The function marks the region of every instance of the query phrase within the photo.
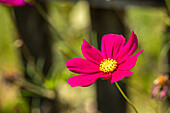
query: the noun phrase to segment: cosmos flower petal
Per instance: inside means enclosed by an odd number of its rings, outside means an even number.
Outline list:
[[[121,48],[117,56],[117,60],[119,63],[123,62],[135,52],[138,46],[138,42],[137,37],[134,32],[133,30],[130,37],[130,38],[126,44]]]
[[[72,77],[68,79],[68,82],[71,86],[72,87],[80,86],[85,87],[92,85],[100,76],[100,73],[97,73],[93,74],[83,74]]]
[[[102,39],[101,50],[104,57],[105,58],[111,58],[115,59],[117,55],[119,50],[122,48],[125,43],[125,39],[122,35],[110,34],[106,34],[108,35],[104,35]]]
[[[152,88],[152,98],[155,98],[158,92],[160,91],[161,87],[160,85],[156,86],[153,85]]]
[[[81,49],[83,54],[86,59],[79,58],[75,58],[68,61],[66,61],[66,65],[69,70],[76,73],[80,73],[80,75],[72,77],[68,79],[68,83],[73,87],[80,86],[84,87],[88,86],[92,84],[99,78],[110,79],[108,80],[112,83],[120,80],[124,78],[122,77],[128,77],[134,73],[128,70],[132,68],[135,66],[138,56],[144,51],[142,50],[135,55],[133,57],[132,55],[136,50],[138,46],[138,41],[136,36],[132,30],[132,32],[129,40],[125,45],[125,40],[122,35],[118,35],[112,34],[104,35],[102,39],[101,50],[101,52],[92,46],[85,40],[83,40],[83,45],[82,43]]]
[[[115,71],[114,73],[113,71],[111,78],[109,80],[112,84],[113,82],[121,80],[123,77],[128,77],[134,73],[130,71]]]
[[[161,91],[159,96],[159,100],[162,100],[165,95],[166,95],[168,88],[168,86],[164,86],[162,91]]]
[[[111,75],[110,73],[101,73],[100,76],[100,78],[107,79],[108,79],[112,76]]]
[[[121,70],[128,70],[134,67],[136,63],[138,56],[145,50],[142,50],[140,51],[135,55],[131,57],[129,57],[126,61],[119,65],[118,69]]]
[[[33,3],[31,2],[27,3],[27,2],[24,1],[26,0],[0,0],[0,3],[2,3],[6,5],[15,6],[23,6],[28,4],[29,5],[33,5]]]
[[[87,41],[83,39],[83,43],[81,47],[82,52],[84,57],[89,60],[99,65],[103,59],[103,57],[100,51],[94,47],[90,45]]]
[[[94,73],[99,71],[99,69],[98,65],[86,59],[80,58],[74,58],[70,60],[65,62],[68,69],[73,72],[78,73],[82,73],[80,74],[85,73]]]

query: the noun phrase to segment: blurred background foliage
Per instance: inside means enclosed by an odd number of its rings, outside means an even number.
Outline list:
[[[50,77],[47,76],[43,85],[46,89],[55,90],[59,96],[59,99],[62,104],[61,105],[62,110],[61,113],[97,113],[96,102],[96,98],[95,85],[85,88],[71,88],[67,83],[67,79],[72,76],[76,76],[66,68],[64,60],[65,61],[75,57],[83,57],[81,53],[81,46],[83,38],[87,40],[92,43],[91,37],[95,39],[96,34],[91,32],[91,25],[89,5],[87,1],[79,1],[77,2],[51,2],[47,3],[49,15],[48,18],[49,22],[57,29],[61,36],[62,36],[63,40],[60,40],[56,34],[55,31],[51,30],[52,38],[53,61],[53,65],[49,73]],[[155,113],[159,110],[159,113],[164,113],[168,109],[169,105],[163,101],[160,102],[155,100],[151,99],[151,89],[153,81],[157,76],[167,71],[167,65],[165,61],[167,52],[167,37],[170,35],[165,31],[168,25],[166,20],[168,19],[167,12],[165,8],[142,7],[136,6],[127,6],[126,11],[125,22],[129,28],[130,31],[134,30],[137,35],[139,42],[139,46],[138,51],[144,49],[145,51],[139,57],[136,65],[133,69],[134,74],[130,77],[123,80],[123,81],[128,87],[128,93],[132,101],[136,106],[140,113]],[[0,113],[28,113],[28,106],[24,96],[29,94],[23,94],[20,89],[21,86],[20,83],[14,84],[7,82],[9,78],[15,79],[19,77],[23,78],[23,66],[19,49],[22,44],[22,40],[18,39],[19,35],[15,25],[13,17],[12,8],[4,6],[0,4],[0,12],[1,16],[0,21],[0,76]],[[35,106],[31,113],[40,113],[40,108]],[[27,70],[29,74],[34,73],[32,69],[31,70],[28,65]],[[132,113],[132,109],[128,106],[128,113]],[[123,37],[129,38],[130,33]],[[40,65],[44,62],[40,60]],[[37,93],[36,90],[32,92]],[[45,90],[42,90],[42,94]],[[70,47],[66,46],[69,44]],[[31,85],[27,84],[29,86]]]

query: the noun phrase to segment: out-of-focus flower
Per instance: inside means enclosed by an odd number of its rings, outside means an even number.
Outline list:
[[[142,50],[135,55],[133,57],[132,55],[136,50],[138,46],[138,42],[137,37],[134,33],[132,30],[132,32],[129,40],[125,45],[125,39],[122,35],[110,34],[104,35],[102,39],[101,50],[101,52],[92,46],[85,40],[83,38],[83,43],[81,47],[82,52],[84,56],[87,59],[79,58],[74,58],[68,61],[66,61],[66,65],[69,70],[76,73],[80,74],[80,75],[72,77],[68,79],[68,83],[73,87],[80,86],[84,87],[92,84],[99,78],[110,79],[108,80],[112,83],[120,80],[124,77],[128,77],[134,73],[128,70],[132,68],[135,66],[138,56],[144,51]]]
[[[0,0],[0,3],[11,6],[16,6],[17,7],[18,6],[31,5],[32,7],[33,3],[31,2],[27,2],[24,0]]]
[[[151,92],[152,98],[156,98],[160,100],[162,100],[164,96],[165,96],[168,89],[168,84],[167,86],[168,80],[168,76],[164,75],[159,76],[157,79],[154,80],[152,87],[152,91]]]

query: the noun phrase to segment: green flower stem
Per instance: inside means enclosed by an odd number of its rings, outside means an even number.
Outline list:
[[[134,110],[136,113],[138,113],[137,109],[135,107],[132,103],[124,93],[116,81],[115,83],[116,85],[122,95],[131,106]]]

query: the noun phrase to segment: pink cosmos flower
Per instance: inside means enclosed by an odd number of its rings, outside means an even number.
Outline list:
[[[76,73],[81,74],[68,79],[68,83],[73,87],[80,86],[84,87],[88,86],[92,84],[98,79],[100,78],[109,79],[110,83],[121,80],[124,77],[128,77],[134,73],[128,70],[132,68],[135,66],[138,57],[143,51],[144,50],[139,51],[136,55],[132,56],[133,54],[136,50],[138,46],[138,42],[137,37],[134,33],[132,30],[132,32],[129,40],[126,44],[125,42],[125,38],[121,35],[113,34],[109,34],[102,36],[101,52],[97,49],[90,45],[87,41],[83,39],[83,43],[81,47],[81,48],[83,55],[86,59],[80,58],[74,58],[68,61],[66,61],[66,65],[69,70]]]
[[[33,3],[31,2],[27,3],[26,1],[22,0],[0,0],[0,3],[11,6],[20,6],[29,5],[33,5]]]
[[[160,76],[156,79],[154,81],[152,87],[152,91],[151,92],[152,98],[159,99],[157,100],[162,100],[166,94],[168,90],[168,83],[169,77],[166,75],[162,75]]]

